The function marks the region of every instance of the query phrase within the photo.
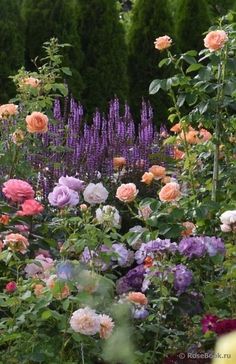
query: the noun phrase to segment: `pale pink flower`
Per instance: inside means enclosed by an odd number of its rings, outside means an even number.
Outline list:
[[[161,190],[159,194],[159,197],[161,201],[166,202],[170,202],[178,200],[181,195],[180,186],[178,183],[174,182],[169,182],[171,183],[167,183]]]
[[[23,254],[24,254],[27,252],[27,248],[29,245],[28,239],[22,235],[17,233],[16,234],[12,233],[10,234],[9,234],[5,237],[4,244],[6,246],[11,250],[15,252],[19,252]]]
[[[70,320],[70,325],[72,329],[76,332],[86,335],[94,335],[100,331],[100,319],[99,315],[96,314],[96,312],[88,307],[85,307],[85,308],[74,311]]]
[[[224,47],[225,43],[228,41],[228,37],[225,31],[223,30],[215,30],[217,31],[212,31],[208,33],[204,39],[204,46],[210,50],[210,52],[213,52],[218,50]]]
[[[127,203],[134,201],[139,191],[137,189],[135,184],[133,183],[126,183],[128,184],[123,184],[119,187],[118,188],[116,192],[116,197],[121,201]]]
[[[27,277],[37,277],[43,279],[47,277],[48,277],[50,271],[53,267],[54,266],[54,262],[53,259],[46,257],[43,255],[41,254],[35,257],[35,263],[31,263],[26,265],[25,270]]]
[[[101,315],[99,315],[100,321],[100,330],[99,332],[100,338],[104,339],[108,339],[111,335],[114,327],[114,323],[111,318],[110,316],[103,314]]]
[[[170,47],[172,43],[172,39],[169,36],[166,35],[156,38],[155,43],[154,41],[155,48],[161,51],[162,50],[164,50]]]
[[[4,119],[9,117],[10,116],[17,114],[17,112],[18,106],[14,104],[5,104],[0,106],[0,119]]]
[[[26,78],[21,81],[21,85],[29,86],[33,88],[37,88],[39,86],[40,82],[40,80],[36,78],[32,77],[28,77]]]

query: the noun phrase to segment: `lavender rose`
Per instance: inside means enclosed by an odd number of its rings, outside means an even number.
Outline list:
[[[184,293],[190,284],[191,284],[193,275],[192,272],[184,265],[180,264],[173,268],[174,276],[174,287],[178,294]]]
[[[59,185],[68,187],[70,189],[77,192],[81,192],[84,188],[84,181],[81,180],[77,178],[69,176],[63,177],[65,176],[61,176],[58,182],[59,182]]]
[[[79,202],[79,196],[77,192],[70,189],[66,186],[56,186],[52,192],[48,194],[48,199],[50,204],[57,207],[62,208],[69,206],[76,206]]]
[[[206,252],[206,247],[204,241],[204,239],[200,237],[190,237],[188,238],[184,238],[181,240],[178,248],[179,248],[180,255],[181,254],[188,257],[190,259],[196,257],[198,258],[204,256],[204,255]]]

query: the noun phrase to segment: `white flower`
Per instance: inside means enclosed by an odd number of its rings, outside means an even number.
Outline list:
[[[84,199],[87,202],[91,204],[91,205],[96,204],[104,203],[108,197],[108,192],[101,182],[96,184],[92,183],[89,183],[87,187],[85,189],[83,193]]]
[[[86,335],[94,335],[100,331],[100,318],[98,314],[93,310],[88,307],[81,309],[76,310],[78,311],[73,312],[72,316],[70,320],[70,325],[72,329],[76,332]]]
[[[115,207],[108,205],[101,207],[96,210],[96,218],[98,222],[98,223],[110,226],[119,227],[120,227],[120,223],[121,219],[120,215],[118,211]]]
[[[231,226],[227,224],[222,224],[221,226],[220,224],[221,231],[224,232],[228,232],[232,231]]]
[[[220,217],[220,219],[223,225],[224,224],[228,225],[235,224],[236,222],[236,210],[228,210],[230,211],[225,211]]]

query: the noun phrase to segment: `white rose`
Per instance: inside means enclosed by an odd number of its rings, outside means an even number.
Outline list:
[[[84,199],[87,202],[92,205],[97,204],[104,203],[108,197],[108,192],[106,188],[104,187],[102,183],[96,183],[98,184],[90,183],[89,183],[87,187],[85,189],[83,193]]]
[[[226,224],[222,224],[221,226],[220,224],[221,231],[224,232],[231,232],[232,230],[230,225]]]
[[[236,223],[236,210],[228,210],[230,211],[225,211],[220,217],[220,219],[222,223],[223,224],[230,225]]]
[[[108,205],[101,207],[96,210],[96,217],[97,221],[101,224],[107,224],[116,227],[120,227],[120,223],[121,219],[120,215],[118,211],[115,207]]]

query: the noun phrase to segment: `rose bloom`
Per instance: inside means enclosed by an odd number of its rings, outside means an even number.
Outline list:
[[[119,187],[117,189],[116,193],[116,197],[121,201],[127,203],[134,201],[139,191],[137,189],[135,184],[133,183],[126,183],[128,184],[123,184]]]
[[[156,49],[160,50],[164,50],[170,47],[172,43],[172,39],[169,36],[165,35],[166,36],[162,36],[157,38],[156,39],[154,43]]]
[[[86,335],[94,335],[100,331],[100,319],[99,315],[96,314],[96,312],[88,307],[85,307],[85,308],[74,311],[70,320],[70,325],[72,329],[76,332]]]
[[[123,157],[114,157],[113,160],[113,165],[114,169],[118,169],[121,168],[126,165],[126,159]]]
[[[176,201],[180,196],[181,195],[180,188],[179,184],[175,182],[169,182],[171,183],[167,183],[164,187],[163,186],[159,194],[159,197],[162,202],[167,202]]]
[[[184,132],[181,132],[180,137],[183,141],[186,138],[187,143],[192,144],[197,144],[201,141],[200,140],[198,136],[198,131],[194,130],[192,130],[188,131],[188,132],[184,134]]]
[[[150,172],[155,176],[153,177],[157,180],[164,178],[166,174],[166,170],[165,167],[164,167],[157,165],[153,165],[150,169],[149,167],[149,172]]]
[[[5,237],[4,244],[6,246],[11,250],[15,252],[19,252],[23,254],[24,254],[27,252],[27,248],[29,245],[28,239],[23,236],[23,235],[16,233],[17,234],[12,233],[10,234],[9,234]]]
[[[18,106],[14,104],[5,104],[0,106],[0,119],[8,118],[10,116],[15,115],[17,114],[17,110]]]
[[[17,285],[15,281],[10,281],[12,282],[7,283],[5,288],[7,292],[8,293],[12,293],[16,291],[17,287]]]
[[[43,205],[42,205],[34,199],[28,199],[30,200],[26,200],[21,204],[21,208],[22,210],[17,212],[17,215],[20,216],[31,216],[40,214],[44,209]]]
[[[14,144],[19,145],[23,142],[24,138],[24,134],[22,130],[21,129],[17,129],[12,135],[12,140]]]
[[[210,140],[212,138],[212,134],[208,131],[207,130],[202,128],[203,129],[200,129],[199,133],[200,141],[201,141],[205,142]]]
[[[26,265],[25,270],[27,277],[41,278],[45,278],[49,276],[50,269],[51,270],[54,266],[54,261],[50,257],[46,257],[42,254],[40,254],[35,257],[35,263],[30,263]]]
[[[173,156],[174,159],[177,160],[181,160],[185,157],[185,153],[177,148],[178,147],[174,147]]]
[[[141,217],[145,220],[147,220],[151,214],[152,212],[152,210],[149,204],[145,204],[145,205],[139,207],[138,213],[140,217]]]
[[[27,116],[26,119],[27,128],[28,132],[33,133],[44,133],[48,131],[48,117],[42,113],[40,112],[33,112],[33,113]]]
[[[69,296],[70,294],[70,290],[67,284],[60,282],[60,291],[55,293],[53,292],[52,292],[54,297],[61,300]],[[46,280],[46,284],[49,289],[53,291],[55,287],[56,283],[57,276],[56,275],[52,275]]]
[[[22,202],[27,199],[33,199],[34,195],[34,191],[30,184],[22,180],[15,179],[11,179],[9,180],[3,184],[3,188],[2,191],[5,196],[10,199],[14,202]]]
[[[215,30],[217,31],[212,31],[208,33],[204,39],[204,46],[210,50],[210,52],[213,52],[218,50],[224,47],[225,43],[228,41],[228,37],[225,31],[223,30]]]
[[[165,176],[165,177],[161,179],[161,183],[164,184],[170,183],[171,181],[171,177],[169,176]]]
[[[132,302],[136,304],[145,305],[147,305],[148,301],[146,296],[142,293],[140,292],[130,292],[127,297],[128,301]]]
[[[60,177],[58,182],[59,184],[67,187],[77,192],[81,192],[84,188],[84,181],[81,180],[77,178],[69,176],[64,177],[63,175],[62,177]]]
[[[4,225],[7,225],[9,223],[10,217],[11,216],[3,214],[1,215],[0,216],[0,223]]]
[[[39,86],[40,82],[40,80],[36,78],[32,77],[27,77],[29,78],[26,78],[21,81],[21,85],[30,86],[33,88],[37,88]]]
[[[85,189],[83,193],[84,199],[87,202],[92,205],[97,204],[103,203],[107,200],[108,196],[108,192],[101,182],[96,184],[92,183],[89,183],[87,187]]]
[[[232,230],[231,225],[225,224],[221,224],[220,227],[222,232],[231,232]]]
[[[236,331],[234,331],[229,334],[221,336],[217,341],[216,343],[215,352],[216,354],[214,359],[213,360],[212,364],[235,364],[236,360],[236,344],[235,346],[236,340]]]
[[[154,178],[154,177],[153,173],[149,172],[145,172],[142,177],[141,182],[146,183],[144,184],[150,185],[152,182]]]
[[[181,235],[186,237],[192,235],[193,235],[194,231],[196,227],[195,226],[192,222],[187,221],[182,224],[185,229],[182,231]]]
[[[18,224],[14,225],[14,227],[17,231],[22,232],[27,232],[29,231],[29,227],[27,225],[23,224]]]
[[[70,207],[76,206],[79,202],[79,196],[77,192],[73,190],[72,190],[66,186],[62,185],[57,185],[59,186],[54,187],[53,192],[49,193],[48,198],[49,202],[51,205],[59,208]]]
[[[182,130],[181,124],[179,123],[176,124],[169,130],[175,133],[180,133]]]
[[[110,317],[108,315],[102,314],[103,315],[99,315],[100,321],[100,328],[99,332],[100,338],[104,339],[108,339],[111,335],[114,327],[114,323]]]
[[[37,297],[38,296],[42,295],[44,288],[45,287],[41,284],[36,284],[34,287],[34,293]]]

